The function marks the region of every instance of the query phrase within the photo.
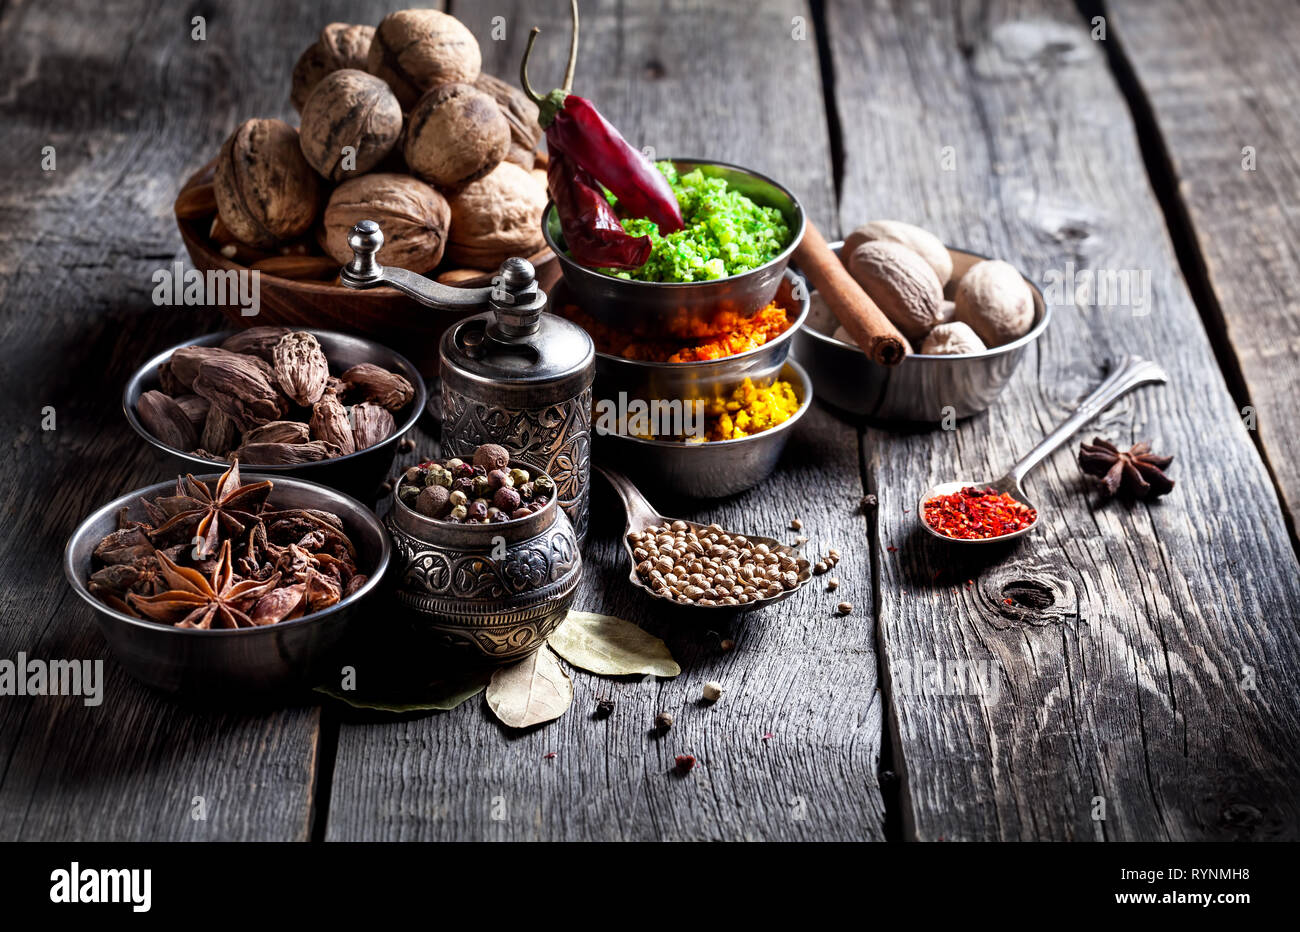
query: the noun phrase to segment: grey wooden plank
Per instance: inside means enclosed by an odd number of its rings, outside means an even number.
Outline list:
[[[191,11],[143,3],[71,3],[6,5],[0,13],[0,54],[6,65],[0,96],[8,162],[0,181],[0,342],[6,347],[0,375],[0,413],[11,441],[0,447],[0,508],[10,529],[0,540],[0,657],[93,658],[107,655],[90,610],[68,591],[59,566],[63,542],[84,513],[122,492],[167,478],[172,468],[141,445],[123,424],[118,400],[123,383],[140,359],[173,342],[220,326],[219,316],[202,308],[156,308],[150,303],[151,273],[184,256],[169,206],[183,178],[210,158],[236,123],[249,116],[290,116],[287,85],[295,58],[329,19],[362,14],[378,19],[380,4],[242,3],[207,8],[207,40],[191,40]],[[263,714],[201,710],[173,703],[130,682],[110,660],[105,701],[91,710],[74,699],[7,698],[0,703],[0,839],[302,839],[308,837],[319,736],[318,708],[288,708]],[[41,171],[41,147],[56,146],[57,171]],[[57,430],[40,430],[44,405],[54,406]],[[207,821],[190,818],[194,796],[205,798]]]
[[[622,509],[599,480],[578,607],[627,617],[666,639],[684,671],[679,678],[646,684],[574,672],[575,705],[560,721],[519,735],[496,725],[480,696],[451,712],[380,723],[342,722],[326,837],[336,840],[599,839],[879,839],[883,833],[883,805],[876,783],[881,719],[870,613],[872,595],[865,521],[854,512],[861,493],[857,433],[817,411],[800,424],[773,481],[733,499],[680,513],[777,536],[794,516],[804,521],[810,549],[836,546],[844,553],[839,594],[812,588],[727,630],[712,631],[652,609],[629,589],[620,544]],[[644,4],[583,3],[583,46],[575,91],[590,96],[635,145],[653,144],[661,154],[704,154],[765,169],[797,189],[822,223],[833,216],[827,138],[813,42],[790,39],[791,17],[808,14],[803,4],[768,0],[742,16],[724,2]],[[508,40],[484,43],[485,67],[501,75],[514,74],[527,30],[537,18],[542,27],[534,83],[557,83],[567,51],[566,6],[506,5],[457,9],[483,38],[492,15],[506,16]],[[697,704],[702,684],[712,678],[723,682],[727,695],[712,709]],[[649,735],[655,713],[665,708],[676,716],[677,724],[661,739]],[[677,753],[695,754],[700,763],[688,778],[670,773]],[[612,718],[596,721],[591,714],[599,696],[617,701]],[[833,612],[842,597],[858,603],[858,612],[842,619]],[[723,653],[717,645],[724,636],[736,639],[735,651]],[[764,64],[779,55],[782,69]]]
[[[1023,3],[828,4],[828,21],[845,155],[841,226],[885,216],[920,223],[952,243],[1010,260],[1038,280],[1072,262],[1080,269],[1139,269],[1151,272],[1151,312],[1058,305],[1052,326],[993,409],[946,432],[869,431],[866,458],[879,493],[880,624],[892,749],[903,780],[904,830],[918,839],[1155,839],[1295,838],[1300,817],[1295,797],[1300,650],[1295,616],[1300,576],[1267,472],[1241,424],[1177,265],[1138,150],[1132,122],[1104,58],[1073,3],[1043,0]],[[1104,360],[1126,350],[1159,360],[1171,372],[1171,385],[1132,394],[1088,430],[1125,444],[1148,438],[1158,450],[1176,454],[1176,491],[1157,505],[1100,504],[1084,483],[1069,448],[1050,458],[1027,483],[1043,512],[1044,529],[1008,550],[962,554],[918,531],[911,511],[920,492],[938,479],[998,476],[1101,379]],[[929,663],[994,663],[996,694],[965,688],[947,696],[908,687],[904,673]],[[1054,603],[1042,612],[1011,595],[1018,585],[1039,589]],[[953,146],[954,171],[943,170],[945,146]]]
[[[1155,119],[1191,227],[1200,260],[1257,421],[1258,436],[1295,529],[1300,513],[1300,432],[1295,401],[1300,395],[1300,370],[1290,363],[1300,352],[1300,204],[1300,125],[1295,118],[1297,84],[1300,80],[1300,19],[1293,4],[1280,0],[1225,4],[1198,0],[1188,3],[1114,3],[1109,18],[1110,36],[1133,69],[1142,94]]]

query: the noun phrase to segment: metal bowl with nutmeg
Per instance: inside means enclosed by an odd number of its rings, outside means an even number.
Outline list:
[[[415,365],[405,357],[373,341],[328,331],[292,331],[277,326],[212,334],[166,349],[145,362],[125,385],[123,410],[131,427],[153,446],[179,461],[181,471],[199,472],[236,459],[244,466],[264,473],[293,476],[330,486],[362,498],[373,497],[392,465],[399,440],[416,424],[427,400],[425,385]]]

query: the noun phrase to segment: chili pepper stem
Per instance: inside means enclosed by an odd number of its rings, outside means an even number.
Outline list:
[[[579,17],[577,0],[570,0],[572,25],[569,53],[563,83],[559,91],[566,95],[572,91],[575,74],[579,39]],[[527,68],[540,28],[535,26],[530,31],[520,69],[520,83],[525,94],[532,102],[543,106],[544,99],[532,86],[528,77]],[[555,96],[556,91],[546,97]]]

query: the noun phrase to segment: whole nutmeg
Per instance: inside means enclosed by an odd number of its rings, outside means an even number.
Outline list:
[[[450,199],[451,225],[447,254],[457,265],[488,270],[496,270],[505,259],[518,255],[529,256],[544,246],[540,220],[548,199],[546,190],[526,170],[511,162],[503,161],[487,175],[467,185]]]
[[[302,53],[296,63],[292,73],[291,103],[300,113],[314,88],[328,74],[341,69],[367,70],[367,55],[375,30],[373,26],[331,23],[323,29],[317,41]]]
[[[329,74],[318,83],[302,109],[300,140],[303,153],[310,165],[325,178],[336,182],[368,171],[382,161],[398,141],[403,125],[403,116],[400,105],[387,84],[377,77],[355,69],[341,69]]]
[[[374,173],[346,181],[335,189],[324,212],[322,248],[341,265],[352,259],[353,254],[347,240],[353,226],[362,219],[371,219],[380,224],[385,242],[377,254],[381,264],[423,273],[433,269],[442,259],[451,214],[446,200],[433,188],[410,176],[385,173]]]
[[[384,18],[376,29],[368,51],[367,70],[389,83],[404,109],[411,107],[426,90],[446,83],[473,82],[481,72],[481,53],[478,43],[469,29],[453,16],[432,9],[409,9],[395,12]]]
[[[968,325],[959,321],[937,324],[926,337],[921,346],[921,354],[926,355],[956,355],[978,353],[986,351],[985,344]]]
[[[420,99],[410,114],[404,151],[406,162],[413,172],[428,182],[447,188],[455,188],[488,174],[501,162],[509,148],[511,136],[508,122],[492,97],[468,84],[456,83],[439,86]]]
[[[878,240],[858,245],[849,257],[847,269],[855,280],[905,336],[914,340],[922,339],[938,321],[943,298],[942,287],[933,269],[917,252],[896,242]]]
[[[311,227],[316,218],[319,199],[319,179],[302,154],[296,129],[277,119],[250,119],[239,126],[222,147],[214,173],[214,191],[221,221],[234,237],[248,245],[269,250],[283,240],[302,235]]]
[[[475,87],[493,97],[510,125],[511,141],[505,159],[530,171],[535,166],[535,154],[544,132],[539,122],[539,108],[515,85],[484,72],[474,82]]]
[[[1034,321],[1035,308],[1032,290],[1015,267],[1002,260],[985,260],[975,264],[959,280],[954,299],[957,320],[965,323],[991,348],[1011,341],[1027,333]]]
[[[951,255],[941,240],[927,230],[901,221],[878,220],[866,223],[856,229],[845,238],[842,255],[851,256],[856,247],[866,242],[881,241],[895,242],[916,252],[935,272],[941,286],[947,283],[952,274],[953,266]]]

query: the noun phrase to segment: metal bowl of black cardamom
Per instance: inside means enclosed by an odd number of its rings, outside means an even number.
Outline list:
[[[151,687],[187,697],[229,704],[299,693],[325,682],[336,682],[343,662],[335,651],[365,600],[378,596],[391,558],[391,540],[377,517],[361,503],[330,488],[296,479],[248,472],[240,475],[241,486],[269,479],[273,484],[260,515],[270,521],[307,510],[305,522],[336,529],[346,541],[356,573],[333,604],[283,621],[230,628],[183,627],[145,617],[142,601],[157,615],[160,606],[180,613],[203,608],[211,575],[218,578],[211,592],[230,593],[251,570],[245,548],[229,579],[222,577],[222,566],[205,575],[192,567],[181,571],[179,580],[161,576],[166,592],[147,598],[125,594],[115,598],[114,584],[142,589],[141,573],[158,573],[158,553],[165,553],[143,500],[176,495],[176,479],[136,490],[101,506],[79,524],[66,545],[63,560],[65,576],[78,596],[95,609],[96,620],[117,662],[133,677]],[[140,530],[139,539],[111,552],[100,546],[111,533]],[[311,560],[284,547],[298,563],[285,568],[311,576]],[[231,596],[227,606],[247,617],[254,607]],[[197,479],[215,488],[219,475],[199,475]],[[239,542],[226,529],[224,539],[238,547]],[[126,568],[128,576],[101,571]],[[320,568],[328,570],[329,558],[320,558]],[[105,588],[106,576],[115,581]]]
[[[166,349],[144,362],[126,384],[121,404],[130,427],[154,448],[170,456],[173,469],[183,473],[222,468],[237,456],[241,466],[277,476],[290,476],[320,483],[373,503],[391,469],[401,438],[416,426],[427,401],[426,385],[412,361],[375,341],[325,330],[292,331],[281,326],[209,334]],[[278,340],[289,333],[309,333],[327,361],[329,378],[325,392],[301,393],[274,354]],[[234,366],[222,366],[221,351],[241,357]],[[314,394],[326,401],[304,404]]]

